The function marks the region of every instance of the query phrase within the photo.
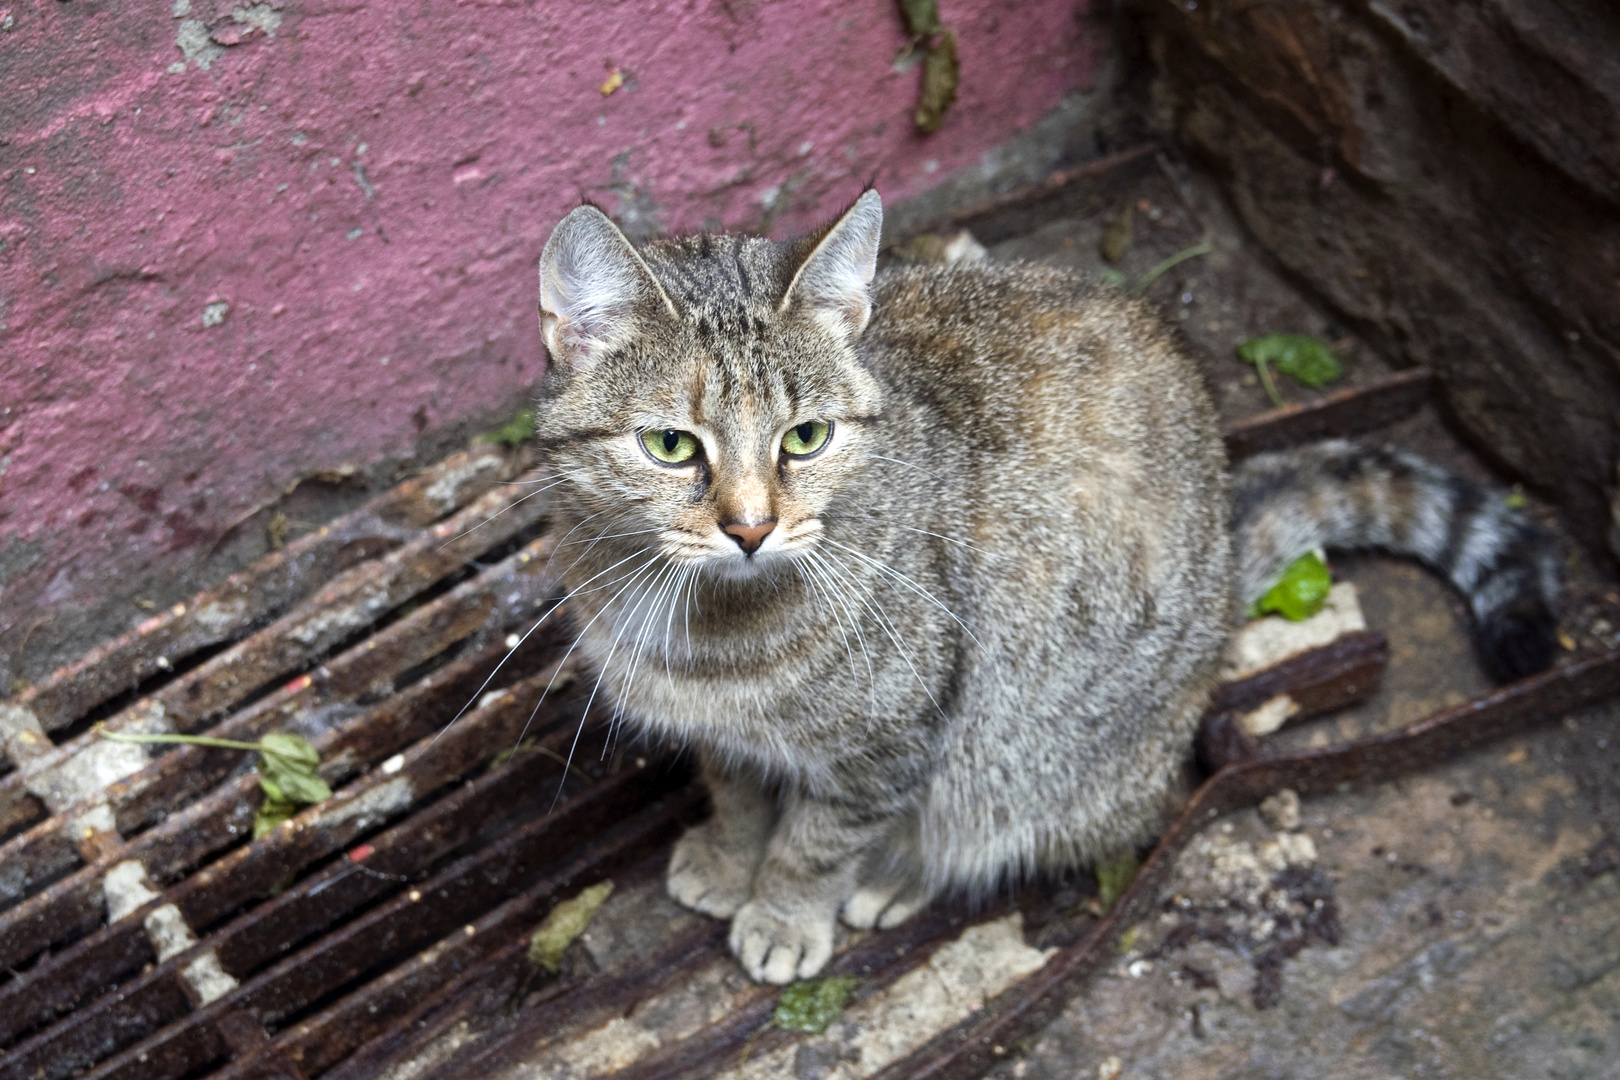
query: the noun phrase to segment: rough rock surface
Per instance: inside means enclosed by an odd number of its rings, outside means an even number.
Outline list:
[[[1285,269],[1349,317],[1381,351],[1404,362],[1427,364],[1440,374],[1451,411],[1479,448],[1554,498],[1574,534],[1594,552],[1605,546],[1620,434],[1620,70],[1620,10],[1602,0],[1501,0],[1464,4],[1427,0],[1386,4],[1355,0],[1271,0],[1267,2],[1144,0],[1158,81],[1154,94],[1177,138],[1220,174],[1243,225]]]

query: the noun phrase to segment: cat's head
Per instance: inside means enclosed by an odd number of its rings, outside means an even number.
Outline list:
[[[558,223],[540,258],[540,316],[551,363],[542,386],[537,438],[564,481],[556,491],[580,517],[576,542],[600,537],[657,552],[674,563],[702,564],[726,576],[748,576],[814,546],[829,504],[864,463],[863,430],[879,406],[878,387],[854,349],[871,316],[870,292],[881,234],[881,200],[869,190],[831,226],[795,242],[707,235],[634,247],[599,209],[582,205]]]

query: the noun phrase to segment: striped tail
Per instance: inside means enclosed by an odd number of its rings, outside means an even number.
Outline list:
[[[1551,534],[1526,516],[1508,506],[1500,494],[1453,475],[1415,455],[1389,447],[1373,447],[1346,440],[1331,440],[1288,451],[1258,455],[1239,464],[1233,476],[1234,530],[1237,538],[1244,609],[1271,586],[1290,562],[1314,548],[1377,548],[1418,558],[1449,579],[1466,598],[1474,616],[1478,648],[1488,673],[1502,683],[1548,668],[1556,652],[1556,605],[1561,583],[1557,550]]]

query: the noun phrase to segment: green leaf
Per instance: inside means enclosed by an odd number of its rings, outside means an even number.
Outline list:
[[[773,1015],[774,1021],[779,1028],[821,1035],[842,1013],[859,982],[857,977],[849,975],[794,982],[783,991]]]
[[[270,795],[294,802],[304,804],[314,804],[331,797],[331,789],[318,775],[312,766],[302,762],[292,763],[274,754],[262,753],[258,767],[261,787]]]
[[[271,797],[267,790],[266,796],[255,813],[253,821],[253,839],[259,839],[293,817],[299,809],[298,805],[284,799]]]
[[[289,765],[299,766],[311,771],[317,767],[320,761],[319,754],[308,740],[298,734],[282,733],[271,733],[262,737],[259,746],[262,754],[272,755],[285,760]]]
[[[941,33],[943,29],[938,13],[936,0],[900,0],[900,8],[909,33],[914,37],[926,37]]]
[[[1332,585],[1331,576],[1326,566],[1315,553],[1308,553],[1289,565],[1279,581],[1255,603],[1249,614],[1254,617],[1274,611],[1290,621],[1301,621],[1319,612],[1325,604]]]
[[[1139,868],[1138,860],[1132,852],[1128,851],[1110,859],[1100,861],[1095,868],[1098,885],[1098,899],[1104,910],[1111,909],[1133,880]]]
[[[1103,268],[1099,274],[1099,279],[1107,286],[1118,289],[1123,290],[1128,282],[1126,275],[1112,268]]]
[[[562,955],[569,945],[583,933],[593,916],[613,892],[614,886],[612,880],[606,880],[583,890],[572,898],[558,903],[531,937],[528,955],[529,961],[555,974],[560,968]]]
[[[487,442],[511,448],[516,448],[526,443],[534,437],[536,429],[536,413],[532,410],[525,410],[520,412],[504,425],[484,434],[482,438]]]
[[[959,81],[960,67],[956,52],[956,36],[948,31],[941,34],[936,43],[931,45],[924,60],[921,96],[915,114],[915,126],[924,133],[937,132],[943,123],[944,115],[955,99]]]
[[[1320,389],[1342,377],[1342,367],[1339,360],[1328,346],[1307,335],[1287,334],[1273,334],[1243,342],[1237,349],[1239,357],[1263,370],[1267,365],[1313,389]]]

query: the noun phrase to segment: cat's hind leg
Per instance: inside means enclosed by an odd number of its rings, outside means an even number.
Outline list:
[[[844,904],[841,915],[845,924],[856,929],[888,928],[904,922],[928,905],[937,891],[925,883],[925,871],[920,848],[920,826],[916,814],[910,814],[897,823],[892,835],[868,855],[856,888]]]
[[[667,892],[676,901],[699,912],[719,918],[730,918],[750,897],[754,877],[776,817],[774,804],[757,777],[720,768],[706,753],[700,756],[700,768],[714,807],[710,819],[688,830],[674,847],[666,879]]]

